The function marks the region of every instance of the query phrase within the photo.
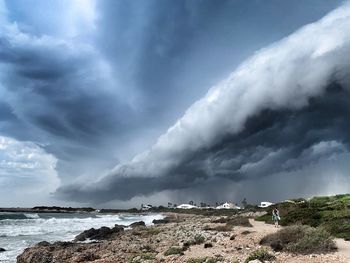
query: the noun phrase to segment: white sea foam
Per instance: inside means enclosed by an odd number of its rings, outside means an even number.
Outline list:
[[[27,214],[23,214],[29,219],[35,219],[40,218],[38,214],[34,213],[25,213]]]

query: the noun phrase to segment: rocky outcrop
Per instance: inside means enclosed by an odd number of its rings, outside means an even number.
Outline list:
[[[177,215],[170,215],[172,216],[168,216],[162,219],[155,219],[151,222],[156,225],[159,224],[165,224],[179,222],[179,219]]]
[[[106,227],[102,227],[98,229],[91,228],[91,229],[83,231],[82,233],[76,236],[74,240],[77,241],[84,241],[88,239],[95,240],[104,240],[109,239],[117,234],[118,234],[123,231],[124,231],[124,226],[118,225],[116,225],[112,228]]]
[[[155,219],[151,222],[156,225],[157,224],[167,224],[172,222],[172,220],[168,217],[167,217],[163,219]]]
[[[100,257],[97,252],[99,251],[99,244],[94,243],[88,244],[84,244],[72,242],[56,242],[51,244],[47,242],[39,242],[35,247],[31,248],[27,248],[22,254],[17,257],[17,263],[55,263],[88,262],[94,261],[101,258]]]
[[[139,222],[135,222],[130,225],[131,228],[140,227],[145,227],[146,225],[144,221],[137,221]]]

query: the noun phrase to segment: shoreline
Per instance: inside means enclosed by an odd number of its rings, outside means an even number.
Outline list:
[[[39,242],[44,241],[52,242],[61,241],[69,241],[73,240],[75,236],[90,228],[98,229],[104,226],[112,227],[116,224],[127,225],[142,220],[149,226],[154,219],[160,219],[165,217],[157,213],[147,214],[131,214],[127,213],[111,214],[72,213],[20,213],[1,213],[0,218],[0,247],[4,248],[6,251],[0,253],[0,262],[16,262],[16,257],[23,252],[25,248],[32,247]]]
[[[250,216],[249,221],[250,225],[244,226],[235,226],[231,229],[223,229],[224,224],[219,222],[222,216],[206,216],[189,214],[163,213],[168,219],[151,227],[145,227],[136,225],[130,229],[118,232],[104,239],[90,241],[89,243],[73,242],[56,242],[52,244],[43,242],[31,248],[27,248],[18,258],[18,263],[51,263],[86,262],[102,263],[123,262],[137,263],[150,262],[171,262],[175,263],[194,262],[206,262],[201,260],[206,257],[211,262],[244,262],[252,252],[263,247],[258,243],[265,235],[274,233],[278,230],[271,225],[256,221]],[[284,252],[274,252],[270,247],[264,247],[277,258],[274,262],[293,263],[303,263],[307,262],[314,263],[331,263],[335,262],[344,263],[348,262],[341,253],[335,252],[326,254],[296,255]]]

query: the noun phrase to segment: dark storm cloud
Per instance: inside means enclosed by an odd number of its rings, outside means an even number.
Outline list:
[[[167,171],[167,175],[158,177],[110,177],[101,182],[97,189],[91,188],[85,193],[77,192],[77,187],[64,188],[60,194],[72,194],[74,198],[86,200],[87,196],[97,190],[98,195],[92,196],[92,200],[106,201],[112,199],[121,199],[126,200],[138,195],[149,195],[160,191],[189,188],[193,189],[201,185],[207,184],[209,179],[212,184],[220,185],[220,179],[238,181],[271,175],[281,172],[300,170],[306,166],[342,153],[347,153],[350,149],[350,109],[349,100],[350,96],[349,89],[344,89],[337,84],[330,84],[323,96],[310,99],[308,106],[300,110],[264,110],[256,116],[249,118],[245,124],[245,130],[236,135],[231,135],[211,147],[194,152],[179,164]]]
[[[98,175],[105,174],[105,170],[115,166],[119,159],[125,159],[147,147],[196,100],[204,94],[212,84],[227,76],[237,64],[258,49],[285,36],[302,25],[318,19],[342,1],[311,0],[295,3],[277,0],[265,1],[142,1],[87,1],[83,3],[71,1],[28,1],[24,2],[6,1],[7,10],[1,10],[3,4],[0,0],[0,77],[0,134],[22,140],[33,141],[58,159],[56,167],[63,184],[74,181],[78,177],[78,184]],[[292,113],[273,109],[280,106],[270,101],[261,102],[249,94],[246,104],[259,105],[266,113],[260,113],[260,108],[252,108],[245,112],[246,105],[239,106],[239,94],[223,94],[222,108],[215,108],[216,101],[207,108],[191,107],[179,126],[170,128],[169,135],[162,136],[155,146],[143,154],[139,154],[129,163],[121,163],[92,189],[90,199],[87,185],[63,187],[58,192],[70,201],[75,199],[104,201],[119,198],[125,199],[142,194],[146,195],[165,189],[176,189],[208,182],[213,176],[226,177],[235,171],[234,180],[240,180],[244,173],[240,169],[249,169],[249,163],[257,162],[274,151],[279,153],[270,157],[270,162],[276,158],[285,159],[289,156],[297,156],[303,150],[288,147],[282,151],[277,144],[261,145],[260,139],[270,136],[276,136],[272,132],[263,136],[244,134],[253,128],[241,131],[242,124],[254,114],[266,119],[264,123],[280,123],[275,119]],[[241,106],[244,116],[228,125],[225,115],[234,116]],[[306,90],[299,96],[305,98],[310,95]],[[246,145],[242,142],[236,138],[247,138]],[[264,104],[274,104],[271,108],[260,105]],[[337,147],[336,143],[329,142],[330,147]],[[271,74],[266,66],[264,75]],[[322,64],[318,74],[324,74]],[[240,87],[253,84],[238,83]],[[285,142],[281,141],[279,145],[282,149]],[[229,104],[238,106],[232,110]],[[270,168],[265,164],[266,174]],[[260,146],[254,149],[254,143]],[[284,91],[282,97],[289,92]]]
[[[48,38],[32,38],[22,42],[13,36],[8,36],[9,39],[1,42],[2,57],[5,64],[6,74],[2,77],[3,85],[8,96],[9,103],[19,118],[47,133],[61,138],[74,141],[93,144],[106,134],[123,132],[122,118],[125,113],[131,119],[130,109],[117,95],[108,91],[106,80],[100,78],[99,74],[103,74],[96,63],[99,63],[95,53],[85,46],[72,47],[70,43]],[[113,115],[108,114],[113,111]]]
[[[91,184],[75,185],[59,188],[58,193],[60,197],[103,202],[115,199],[129,199],[138,195],[147,195],[166,190],[176,190],[184,188],[191,188],[221,178],[238,181],[301,169],[305,166],[348,152],[349,134],[349,73],[350,66],[347,60],[350,54],[350,38],[348,34],[350,27],[350,5],[344,5],[331,13],[316,23],[304,27],[285,39],[262,50],[244,63],[225,80],[212,88],[205,97],[193,104],[181,118],[147,151],[138,155],[129,162],[117,165],[110,173]]]
[[[148,1],[143,3],[130,1],[102,1],[97,3],[103,14],[98,20],[97,25],[101,28],[97,44],[106,58],[113,64],[115,74],[120,82],[129,86],[123,93],[134,98],[133,103],[147,113],[144,117],[154,125],[165,122],[166,125],[171,125],[192,103],[206,93],[209,87],[229,74],[240,62],[258,49],[269,43],[275,41],[303,25],[317,19],[341,2],[328,2],[306,1],[301,4],[288,1],[246,1],[242,0],[228,1]]]

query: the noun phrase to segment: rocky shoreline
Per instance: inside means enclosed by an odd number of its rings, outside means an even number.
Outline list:
[[[176,263],[188,262],[192,263],[209,262],[245,262],[251,253],[261,248],[260,241],[265,235],[273,233],[278,230],[270,225],[250,219],[248,223],[236,222],[235,226],[228,228],[220,217],[182,214],[167,214],[167,219],[156,221],[153,227],[145,227],[141,221],[126,228],[118,225],[112,228],[91,229],[83,232],[72,242],[57,242],[53,243],[41,242],[35,246],[27,249],[17,257],[17,263],[64,263],[79,262],[112,263],[171,262]],[[298,255],[282,252],[274,252],[271,248],[266,247],[267,251],[276,258],[272,262],[295,263],[302,262],[321,263],[319,262],[330,263],[336,262],[343,263],[349,262],[341,254],[337,253],[302,255]]]

